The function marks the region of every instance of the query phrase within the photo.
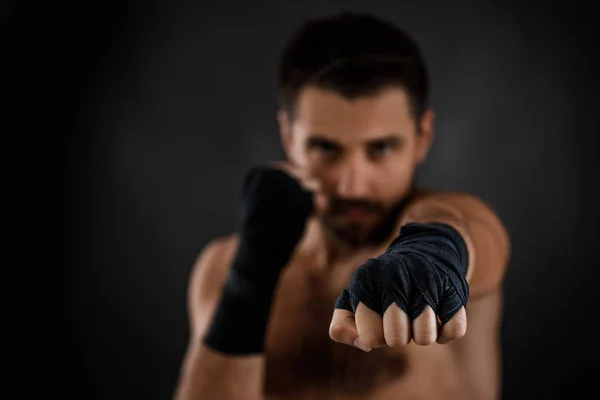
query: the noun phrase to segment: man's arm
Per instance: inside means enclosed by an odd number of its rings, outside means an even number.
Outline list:
[[[185,356],[175,397],[176,400],[220,399],[224,400],[233,399],[261,399],[263,395],[264,355],[234,356],[223,355],[206,346],[202,341],[212,320],[221,293],[237,248],[237,239],[232,237],[211,242],[201,254],[193,269],[190,279],[188,298],[190,325],[190,342]]]
[[[300,181],[286,171],[269,167],[255,167],[247,173],[242,184],[237,243],[225,245],[214,243],[205,250],[196,267],[190,285],[190,309],[192,321],[192,339],[186,357],[177,396],[178,400],[195,399],[201,395],[211,399],[227,400],[241,398],[250,400],[262,398],[266,334],[271,306],[281,272],[288,263],[297,244],[303,235],[306,223],[314,208],[312,193],[306,190]]]
[[[400,226],[410,223],[428,223],[435,222],[448,224],[459,232],[467,245],[469,257],[469,263],[466,278],[469,284],[471,297],[476,297],[490,293],[497,289],[503,280],[510,256],[510,239],[504,225],[493,209],[475,196],[457,192],[442,192],[428,194],[418,197],[409,205],[400,221]]]
[[[411,202],[398,222],[398,235],[382,255],[368,260],[355,271],[347,288],[343,290],[336,303],[330,327],[330,336],[334,341],[352,345],[357,338],[367,349],[383,346],[404,346],[412,340],[419,345],[442,344],[451,342],[464,336],[467,328],[466,304],[470,297],[480,296],[486,298],[498,292],[507,267],[510,249],[508,234],[500,220],[490,207],[474,196],[460,193],[421,194]]]

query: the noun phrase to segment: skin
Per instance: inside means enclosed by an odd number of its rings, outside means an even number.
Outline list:
[[[307,222],[306,232],[289,264],[283,271],[273,302],[265,355],[232,357],[216,353],[200,342],[210,322],[237,245],[237,236],[216,239],[200,255],[190,281],[189,301],[191,324],[191,341],[184,361],[176,396],[178,400],[204,398],[239,399],[387,399],[391,398],[498,399],[500,394],[500,365],[498,328],[501,321],[501,285],[510,254],[509,237],[501,221],[491,208],[475,196],[457,192],[436,192],[420,190],[398,218],[392,235],[380,243],[356,246],[339,239],[323,222],[335,199],[374,201],[385,211],[406,195],[418,166],[425,160],[433,139],[434,112],[429,109],[417,123],[410,112],[406,94],[401,88],[386,88],[375,95],[350,101],[336,94],[309,86],[299,95],[296,117],[292,122],[284,111],[278,114],[282,143],[289,161],[273,165],[285,170],[314,194],[316,212]],[[381,316],[360,303],[356,315],[344,310],[331,311],[337,297],[349,281],[352,272],[368,258],[381,254],[393,239],[400,226],[410,222],[444,222],[456,228],[464,238],[469,252],[468,281],[471,293],[467,309],[462,309],[443,327],[429,306],[414,322],[394,304]],[[335,214],[330,220],[334,227],[343,227],[351,223],[366,231],[380,223],[384,213],[357,210]]]

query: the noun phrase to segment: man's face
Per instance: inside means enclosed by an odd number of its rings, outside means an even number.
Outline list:
[[[395,87],[387,88],[372,96],[349,100],[333,92],[314,87],[308,87],[301,92],[298,98],[295,117],[292,121],[282,112],[279,117],[284,147],[291,162],[319,178],[329,205],[322,216],[323,223],[341,239],[353,244],[360,244],[372,240],[373,235],[390,216],[393,209],[407,194],[412,185],[416,168],[424,159],[431,143],[433,115],[428,111],[422,119],[420,131],[410,110],[408,98],[404,90]]]

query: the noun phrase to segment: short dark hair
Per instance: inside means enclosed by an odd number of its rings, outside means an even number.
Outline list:
[[[349,99],[371,95],[388,86],[398,86],[406,90],[409,97],[412,114],[418,122],[428,104],[429,79],[427,67],[422,53],[415,40],[404,31],[390,22],[369,14],[349,12],[344,12],[330,16],[308,20],[299,27],[287,42],[280,55],[278,71],[279,106],[293,117],[298,96],[301,90],[310,85],[334,91]]]

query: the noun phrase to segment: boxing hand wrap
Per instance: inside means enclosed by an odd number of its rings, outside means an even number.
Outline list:
[[[274,292],[281,271],[288,261],[304,231],[306,222],[313,210],[313,201],[311,193],[304,190],[296,180],[286,173],[280,170],[259,167],[251,170],[246,176],[242,187],[239,232],[239,245],[212,322],[203,340],[206,345],[224,354],[237,355],[257,354],[264,351],[265,334]]]
[[[441,320],[442,325],[451,319],[462,306],[466,307],[469,296],[469,288],[466,278],[468,263],[468,253],[466,244],[460,234],[453,228],[448,225],[437,223],[424,224],[414,223],[402,227],[399,235],[382,255],[374,259],[370,259],[356,270],[352,276],[349,286],[343,290],[334,307],[355,312],[359,302],[381,315],[394,302],[413,320],[429,305]]]

